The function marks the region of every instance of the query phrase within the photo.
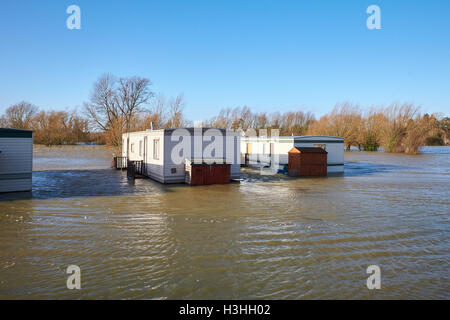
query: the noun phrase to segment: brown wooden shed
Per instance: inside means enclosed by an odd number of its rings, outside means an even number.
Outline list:
[[[230,173],[231,166],[224,161],[217,161],[217,159],[214,159],[215,162],[207,161],[208,162],[203,161],[199,163],[195,163],[194,161],[186,160],[185,166],[186,176],[185,182],[191,186],[200,185],[223,184],[229,184],[231,180]]]
[[[288,153],[288,174],[291,176],[327,176],[327,151],[321,148],[317,147],[293,147]]]

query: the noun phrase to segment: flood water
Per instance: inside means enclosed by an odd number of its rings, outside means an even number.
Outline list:
[[[113,150],[99,146],[85,146],[49,148],[37,146],[35,152],[32,194],[0,194],[0,298],[77,299],[280,299],[450,299],[450,225],[449,221],[450,147],[426,147],[423,154],[412,156],[383,153],[349,152],[345,154],[345,174],[339,177],[294,179],[283,175],[261,176],[254,170],[243,171],[243,182],[226,185],[190,187],[183,185],[162,185],[151,180],[136,180],[134,184],[127,181],[125,172],[109,169]],[[70,264],[81,267],[81,290],[68,290],[66,269]],[[381,269],[381,290],[368,290],[366,267],[377,264]]]

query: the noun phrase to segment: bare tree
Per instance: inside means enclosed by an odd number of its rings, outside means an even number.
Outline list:
[[[19,103],[11,106],[6,110],[3,122],[2,120],[4,126],[12,128],[23,129],[31,129],[33,116],[34,117],[38,111],[38,107],[28,102],[23,101]]]
[[[169,112],[169,118],[166,127],[173,128],[177,128],[182,127],[185,125],[186,121],[184,118],[183,114],[184,102],[184,96],[183,94],[179,94],[175,99],[171,99],[168,104]]]
[[[148,103],[150,99],[155,95],[150,91],[149,86],[152,85],[151,81],[148,79],[134,76],[130,78],[121,78],[119,81],[119,85],[116,98],[118,107],[125,120],[126,127],[129,132],[131,126],[131,122],[134,116],[139,112],[143,111],[143,106]]]
[[[393,104],[389,106],[382,111],[386,117],[386,121],[384,122],[383,131],[382,144],[385,150],[391,152],[405,152],[405,149],[403,145],[403,141],[412,125],[415,121],[411,122],[419,113],[420,107],[411,104],[405,103],[403,104]]]
[[[249,107],[245,106],[243,106],[240,110],[240,117],[239,121],[241,122],[241,126],[242,130],[247,131],[247,129],[252,128],[254,129],[252,112]]]
[[[151,116],[154,128],[156,129],[160,129],[164,127],[164,126],[167,121],[167,115],[165,111],[166,100],[165,96],[161,93],[159,93],[153,101],[153,104],[151,110]]]
[[[6,116],[1,116],[0,119],[0,127],[8,127],[8,123],[5,117]]]
[[[121,141],[121,136],[124,131],[130,132],[132,125],[133,118],[140,112],[144,111],[144,107],[150,100],[153,96],[153,92],[149,88],[152,84],[149,79],[135,76],[128,78],[120,78],[118,81],[112,74],[103,74],[96,82],[89,103],[85,103],[85,109],[90,121],[94,128],[99,129],[106,132],[107,142],[113,145],[120,145]]]
[[[443,144],[448,145],[450,142],[450,118],[448,117],[443,117],[438,123],[438,129],[440,130],[440,134],[442,137]]]
[[[373,107],[368,111],[366,111],[364,115],[360,121],[360,125],[358,128],[354,128],[357,132],[357,145],[359,150],[363,149],[365,151],[377,151],[381,144],[382,128],[386,120],[386,118],[382,111],[378,110]]]
[[[117,104],[118,100],[117,96],[116,87],[117,80],[112,74],[104,74],[94,83],[94,87],[90,98],[90,102],[84,104],[86,112],[93,127],[106,131],[110,129],[113,124],[118,121],[121,116],[120,110]]]

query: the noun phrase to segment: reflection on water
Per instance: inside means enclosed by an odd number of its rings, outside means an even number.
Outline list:
[[[228,185],[190,187],[182,185],[163,185],[150,180],[127,181],[125,172],[109,169],[112,151],[102,147],[87,146],[56,148],[48,152],[41,146],[35,153],[32,194],[0,194],[0,298],[181,298],[188,299],[277,298],[281,299],[318,298],[449,298],[449,210],[450,148],[426,149],[424,154],[413,156],[380,153],[346,152],[346,173],[340,177],[296,179],[282,175],[260,177],[256,171],[245,170],[242,182]],[[82,290],[74,292],[66,289],[65,268],[71,264],[80,265],[82,274]],[[373,264],[380,265],[382,273],[382,290],[369,291],[366,286],[366,267]]]

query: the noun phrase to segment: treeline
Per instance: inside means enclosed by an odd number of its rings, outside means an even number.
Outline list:
[[[143,130],[151,128],[158,129],[183,127],[193,125],[186,118],[183,111],[185,105],[182,93],[174,98],[166,99],[162,93],[156,95],[152,92],[150,79],[139,77],[118,78],[110,74],[103,74],[94,84],[89,101],[85,102],[81,111],[44,111],[29,102],[22,102],[9,107],[0,119],[0,126],[13,128],[34,130],[34,142],[38,144],[55,145],[85,143],[107,144],[114,146],[121,146],[123,132]],[[247,106],[221,109],[217,116],[203,122],[203,126],[208,127],[240,129],[245,131],[249,129],[269,129],[278,129],[281,136],[300,135],[326,135],[343,137],[347,148],[354,146],[361,150],[374,151],[380,148],[390,152],[417,153],[420,146],[427,145],[449,145],[449,118],[434,114],[422,114],[417,106],[410,104],[395,104],[385,107],[375,107],[368,110],[352,103],[343,103],[335,106],[331,112],[317,119],[311,112],[295,111],[280,113],[254,112]]]
[[[76,110],[70,111],[40,111],[38,107],[28,102],[20,102],[7,108],[4,115],[0,117],[0,127],[34,130],[34,143],[38,144],[53,145],[87,143],[97,142],[98,136],[94,133],[89,132],[88,121],[84,118],[77,114]]]
[[[440,116],[436,114],[420,114],[420,108],[411,104],[395,104],[385,107],[372,108],[368,111],[364,111],[358,104],[343,103],[335,106],[331,112],[317,119],[309,112],[305,113],[301,111],[269,114],[265,112],[255,113],[246,107],[230,109],[222,109],[217,116],[206,122],[207,126],[237,129],[241,128],[245,131],[250,128],[255,129],[268,129],[268,135],[271,129],[279,129],[282,136],[291,135],[321,135],[344,137],[347,150],[352,146],[364,151],[377,151],[380,147],[389,152],[401,152],[411,154],[417,153],[420,146],[427,145],[449,145],[449,118]]]
[[[122,141],[122,133],[127,132],[149,129],[152,125],[154,129],[181,127],[190,125],[190,121],[186,120],[183,112],[184,100],[182,93],[174,98],[167,99],[163,94],[155,95],[150,89],[151,83],[150,79],[140,77],[118,78],[110,74],[104,74],[94,84],[89,102],[85,102],[81,112],[76,110],[70,111],[40,111],[39,107],[27,102],[23,102],[10,106],[0,118],[0,127],[34,130],[34,144],[57,145],[86,143],[105,144],[118,147]]]
[[[303,111],[288,112],[282,114],[278,112],[270,114],[265,112],[255,113],[250,110],[246,105],[242,107],[237,107],[233,109],[227,108],[221,110],[218,115],[204,122],[204,126],[211,127],[222,128],[241,129],[245,131],[249,129],[280,129],[279,135],[304,135],[315,119],[313,114],[309,112],[304,113]]]
[[[372,108],[365,113],[358,105],[344,103],[337,106],[328,114],[313,122],[308,130],[308,134],[330,135],[344,137],[347,149],[354,145],[360,150],[375,151],[381,147],[387,152],[401,152],[409,154],[416,154],[422,145],[443,145],[449,143],[449,118],[440,116],[436,114],[422,114],[419,107],[412,104],[395,104],[385,107]]]

